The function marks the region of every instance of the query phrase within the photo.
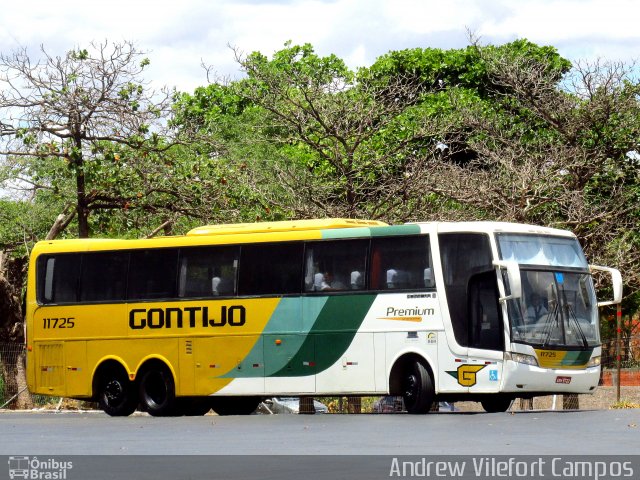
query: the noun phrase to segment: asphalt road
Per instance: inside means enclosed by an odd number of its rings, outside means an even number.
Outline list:
[[[492,414],[482,413],[436,413],[420,416],[401,414],[377,415],[261,415],[221,417],[209,415],[200,417],[156,418],[141,414],[123,418],[112,418],[98,412],[0,413],[0,455],[304,455],[634,455],[640,453],[640,410],[611,410],[607,411],[542,411]]]

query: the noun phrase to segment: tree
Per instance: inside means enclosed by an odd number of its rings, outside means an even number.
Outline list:
[[[233,85],[235,95],[268,112],[264,118],[268,123],[262,126],[262,134],[279,147],[280,161],[271,170],[294,203],[293,209],[297,216],[318,216],[387,217],[407,201],[410,165],[408,153],[414,144],[430,139],[430,123],[399,125],[396,120],[401,113],[419,100],[419,84],[404,77],[383,81],[349,70],[342,60],[333,55],[323,57],[317,56],[310,45],[294,46],[288,44],[269,59],[257,51],[245,57],[236,53],[236,58],[249,77]],[[402,132],[396,135],[388,135],[392,131]]]
[[[91,44],[90,48],[72,50],[63,57],[50,56],[42,47],[43,60],[33,63],[25,48],[8,55],[0,55],[0,134],[0,155],[6,155],[5,164],[11,171],[11,177],[21,186],[27,185],[34,190],[45,188],[55,190],[62,188],[63,179],[72,178],[79,237],[85,238],[90,235],[89,216],[93,210],[123,205],[126,200],[104,188],[95,188],[99,179],[104,180],[104,171],[100,167],[111,164],[117,170],[121,154],[117,149],[124,148],[137,152],[140,157],[153,151],[165,150],[172,144],[161,141],[162,118],[169,112],[170,98],[168,91],[158,96],[150,90],[140,77],[149,62],[135,46],[128,42],[110,45],[104,44]]]
[[[423,189],[434,193],[457,207],[450,212],[458,218],[483,218],[530,223],[570,229],[578,235],[591,261],[615,266],[623,271],[628,294],[640,288],[640,237],[635,230],[640,213],[637,153],[640,130],[639,86],[630,69],[620,64],[578,64],[562,76],[544,58],[512,55],[510,50],[477,46],[489,79],[488,100],[479,99],[471,101],[457,89],[449,92],[454,111],[447,137],[475,152],[475,158],[462,165],[437,156],[424,157]]]
[[[171,143],[161,139],[162,119],[169,111],[170,99],[168,92],[156,97],[139,78],[149,61],[130,43],[109,45],[105,43],[71,51],[65,57],[53,57],[42,48],[43,59],[33,63],[25,48],[8,55],[0,54],[0,156],[2,163],[0,180],[4,187],[27,191],[30,197],[2,203],[3,227],[0,231],[0,342],[23,344],[21,301],[29,245],[37,240],[56,237],[75,219],[80,237],[88,237],[90,232],[89,213],[105,209],[122,209],[127,200],[121,194],[136,183],[122,180],[134,177],[154,152],[166,150]],[[2,363],[7,395],[17,393],[24,382],[23,356],[3,356]]]
[[[239,85],[220,82],[197,88],[193,94],[182,93],[178,96],[172,121],[181,134],[194,140],[189,148],[195,158],[207,157],[218,173],[218,188],[212,190],[222,195],[216,208],[210,209],[211,213],[219,212],[217,219],[225,221],[239,221],[282,220],[300,215],[294,207],[298,201],[288,187],[289,175],[289,168],[295,171],[302,171],[296,155],[288,155],[292,147],[279,141],[275,136],[277,128],[269,112],[238,94]],[[280,174],[283,170],[287,171],[286,175]]]
[[[437,154],[453,163],[466,163],[476,155],[455,128],[456,117],[450,91],[472,103],[491,101],[492,83],[483,60],[474,47],[458,50],[414,49],[390,53],[381,57],[371,67],[352,72],[336,56],[319,57],[310,45],[296,46],[287,45],[269,59],[257,51],[245,57],[236,52],[236,57],[249,78],[226,85],[214,84],[181,98],[179,117],[202,133],[216,139],[216,153],[228,159],[237,145],[244,144],[243,153],[249,157],[251,180],[269,204],[296,216],[362,216],[397,221],[416,220],[423,211],[437,211],[442,202],[445,209],[451,206],[440,196],[425,194],[420,178],[426,165],[422,158]],[[549,67],[558,78],[569,65],[550,47],[539,47],[524,40],[500,48],[508,50],[511,55],[547,59]],[[229,125],[243,125],[230,134]],[[236,131],[250,132],[246,136],[236,135]]]

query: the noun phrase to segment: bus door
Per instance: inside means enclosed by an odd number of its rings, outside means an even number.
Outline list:
[[[475,275],[470,280],[468,298],[468,361],[477,371],[475,375],[475,382],[470,382],[469,393],[493,393],[499,391],[502,371],[504,343],[504,331],[502,317],[502,310],[499,304],[499,296],[495,268],[488,271]]]
[[[451,345],[439,345],[441,371],[439,387],[441,391],[477,393],[499,392],[502,373],[504,342],[504,330],[499,298],[496,269],[493,265],[489,238],[487,234],[471,233],[446,233],[439,235],[440,250],[447,301],[453,335],[448,335],[448,340]]]

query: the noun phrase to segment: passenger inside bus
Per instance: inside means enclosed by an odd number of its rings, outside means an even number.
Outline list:
[[[363,280],[363,276],[361,272],[357,270],[355,270],[351,272],[350,277],[350,285],[352,290],[358,290],[363,288],[364,284]]]
[[[388,289],[397,289],[406,288],[410,286],[409,275],[411,275],[407,271],[394,268],[389,268],[386,273],[386,284]]]
[[[333,290],[345,290],[344,283],[334,277],[332,272],[328,271],[322,273],[316,273],[314,279],[314,290],[318,292]]]
[[[528,323],[536,323],[545,315],[547,315],[548,311],[541,296],[535,293],[531,295],[531,300],[530,304],[527,308],[526,314]]]

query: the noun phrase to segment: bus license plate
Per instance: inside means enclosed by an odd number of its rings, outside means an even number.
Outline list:
[[[556,383],[559,384],[570,384],[571,382],[571,377],[567,376],[557,376],[556,379]]]

